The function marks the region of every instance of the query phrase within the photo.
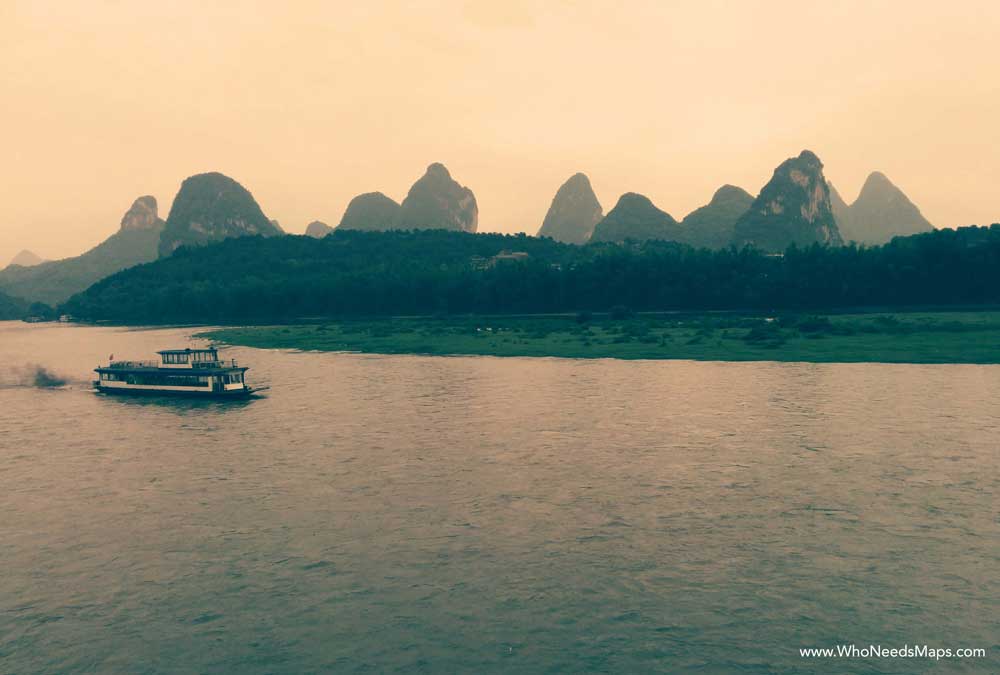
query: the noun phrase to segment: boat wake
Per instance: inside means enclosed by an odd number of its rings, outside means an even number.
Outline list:
[[[62,387],[68,385],[68,380],[45,367],[37,364],[27,364],[21,367],[14,367],[4,373],[0,373],[0,387],[29,387],[50,389]]]

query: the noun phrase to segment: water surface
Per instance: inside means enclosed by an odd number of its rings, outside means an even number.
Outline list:
[[[577,672],[822,673],[996,672],[1000,637],[1000,553],[997,452],[1000,435],[1000,366],[588,361],[518,358],[385,356],[227,349],[223,354],[252,366],[247,380],[272,387],[267,397],[242,403],[102,397],[89,391],[90,370],[109,356],[147,358],[157,349],[197,344],[188,328],[149,331],[0,322],[0,671],[13,673],[304,672]],[[988,648],[990,659],[936,663],[920,660],[802,661],[798,648],[853,643]],[[69,381],[63,388],[35,387],[30,364],[41,364]]]

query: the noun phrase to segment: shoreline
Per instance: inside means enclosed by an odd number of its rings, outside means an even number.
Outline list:
[[[538,357],[639,360],[756,361],[840,363],[1000,364],[1000,311],[948,312],[904,313],[741,315],[702,314],[601,316],[580,315],[574,316],[452,316],[432,318],[354,319],[260,326],[216,327],[193,335],[232,345],[269,349],[448,356]]]

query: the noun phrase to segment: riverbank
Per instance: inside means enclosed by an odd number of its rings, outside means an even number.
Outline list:
[[[882,362],[891,363],[1000,363],[1000,312],[980,312],[750,316],[724,315],[675,315],[531,317],[476,316],[356,320],[311,324],[220,328],[197,334],[202,337],[234,345],[267,348],[397,354],[522,356],[579,358],[678,359],[725,361]]]

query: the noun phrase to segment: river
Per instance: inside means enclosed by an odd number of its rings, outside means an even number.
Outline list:
[[[1000,647],[1000,473],[1000,366],[685,362],[398,356],[227,349],[222,354],[250,366],[248,382],[272,387],[263,397],[240,403],[105,397],[90,391],[91,369],[109,357],[147,359],[158,349],[198,345],[190,329],[137,330],[5,322],[0,334],[0,671],[15,673],[599,672],[820,673],[996,672]],[[802,659],[799,648],[849,644],[988,649],[981,659]],[[38,365],[66,384],[36,379]]]

